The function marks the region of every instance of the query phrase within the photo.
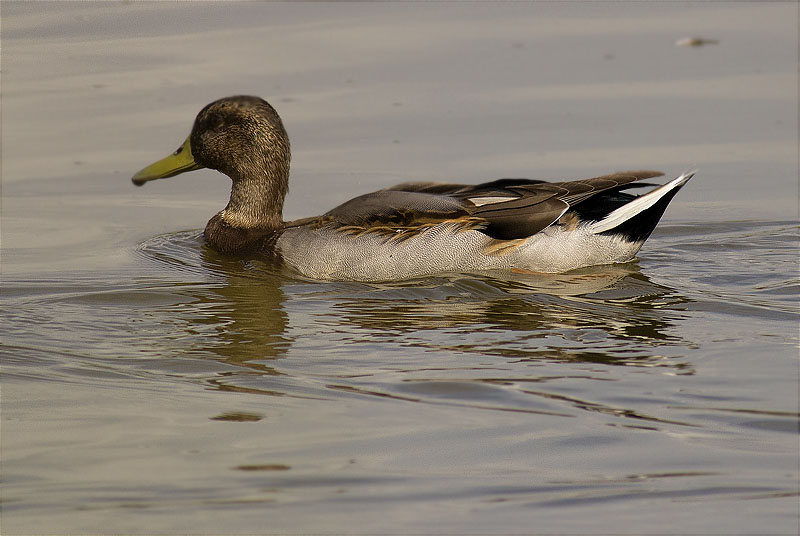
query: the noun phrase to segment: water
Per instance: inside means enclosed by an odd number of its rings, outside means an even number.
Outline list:
[[[796,533],[798,526],[798,370],[796,5],[721,4],[291,5],[261,4],[45,4],[3,3],[2,492],[2,534],[371,533]],[[451,274],[395,284],[315,282],[291,278],[256,260],[227,259],[203,247],[199,228],[224,204],[228,183],[208,170],[135,189],[128,180],[135,170],[178,147],[198,109],[213,98],[242,91],[260,94],[277,106],[293,139],[294,161],[287,219],[319,213],[355,195],[405,180],[483,180],[506,176],[577,178],[628,168],[660,168],[673,175],[696,165],[701,171],[678,195],[636,262],[552,276]],[[673,47],[674,40],[695,35],[721,41],[701,48]]]

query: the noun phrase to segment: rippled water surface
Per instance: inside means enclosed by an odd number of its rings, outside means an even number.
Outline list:
[[[45,4],[3,3],[2,534],[532,533],[796,533],[798,528],[798,294],[796,5],[731,4],[278,5],[274,4]],[[277,106],[293,139],[294,169],[286,219],[318,213],[357,194],[405,180],[485,180],[502,176],[583,177],[628,168],[660,168],[673,175],[696,165],[701,171],[681,192],[635,262],[559,275],[450,274],[389,285],[299,280],[256,259],[231,259],[204,247],[200,229],[227,196],[227,181],[206,170],[135,189],[128,180],[135,170],[174,149],[186,135],[195,112],[214,97],[243,92],[260,94]],[[697,34],[720,42],[695,49],[673,46],[676,39]]]

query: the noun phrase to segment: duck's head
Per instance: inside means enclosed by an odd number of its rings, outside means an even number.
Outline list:
[[[132,181],[137,187],[153,180],[171,177],[186,172],[203,168],[215,169],[229,176],[233,182],[230,203],[217,215],[233,227],[270,227],[279,222],[284,199],[287,191],[290,161],[290,146],[288,136],[275,109],[262,98],[251,96],[231,96],[214,101],[203,108],[196,117],[191,133],[184,142],[174,153],[144,168],[133,176]]]
[[[185,172],[203,168],[215,169],[227,175],[235,181],[261,174],[266,170],[283,171],[288,178],[290,154],[289,139],[279,116],[271,105],[261,98],[252,96],[230,96],[210,103],[198,113],[191,132],[185,141],[174,153],[140,170],[131,180],[138,186],[153,180],[171,177]]]

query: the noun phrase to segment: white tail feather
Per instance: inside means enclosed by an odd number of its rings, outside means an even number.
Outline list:
[[[613,211],[604,218],[587,226],[587,230],[592,233],[597,234],[613,229],[631,218],[653,206],[656,203],[665,195],[671,191],[682,186],[695,175],[696,170],[685,172],[678,177],[667,183],[643,195]]]

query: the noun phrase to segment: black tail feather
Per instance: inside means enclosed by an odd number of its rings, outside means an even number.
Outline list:
[[[634,242],[645,241],[653,231],[663,215],[667,207],[680,188],[680,186],[668,192],[652,206],[648,208],[631,218],[623,222],[616,227],[600,233],[602,235],[621,235]]]

